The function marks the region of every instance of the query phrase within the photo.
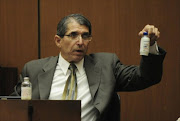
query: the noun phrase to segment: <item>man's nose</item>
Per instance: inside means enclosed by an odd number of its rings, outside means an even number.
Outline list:
[[[78,38],[78,44],[81,45],[82,45],[84,41],[83,40],[81,34]]]

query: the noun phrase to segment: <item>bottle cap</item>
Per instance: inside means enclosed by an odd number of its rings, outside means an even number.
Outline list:
[[[29,80],[29,77],[24,77],[24,80]]]
[[[29,77],[24,77],[24,79],[29,79]]]
[[[148,35],[148,32],[143,32],[143,35]]]

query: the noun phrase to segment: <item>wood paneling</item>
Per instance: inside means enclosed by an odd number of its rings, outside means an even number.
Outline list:
[[[57,100],[0,100],[0,108],[1,106],[0,113],[0,121],[73,121],[81,121],[81,116],[80,118],[81,110],[81,103],[79,100],[73,101],[75,100],[70,100],[66,101],[62,100],[61,101]]]
[[[20,72],[22,68],[25,63],[33,59],[37,59],[38,57],[38,29],[37,12],[38,14],[37,5],[37,0],[27,0],[29,1],[21,0],[0,0],[0,66],[7,67],[17,67]]]

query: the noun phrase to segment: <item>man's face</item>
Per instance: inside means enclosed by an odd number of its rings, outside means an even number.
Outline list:
[[[89,30],[87,26],[81,25],[74,20],[72,20],[67,26],[67,32],[66,32],[64,37],[62,38],[57,35],[55,35],[55,39],[56,45],[60,48],[62,57],[69,62],[78,62],[83,59],[88,49],[88,45],[90,41],[82,38],[83,35],[89,35]],[[75,35],[76,37],[73,36]],[[69,36],[70,35],[72,36]]]

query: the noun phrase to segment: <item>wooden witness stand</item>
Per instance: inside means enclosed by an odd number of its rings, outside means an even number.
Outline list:
[[[0,100],[0,121],[81,121],[81,102],[76,100],[77,101],[67,100],[66,101],[60,100],[17,100]]]

